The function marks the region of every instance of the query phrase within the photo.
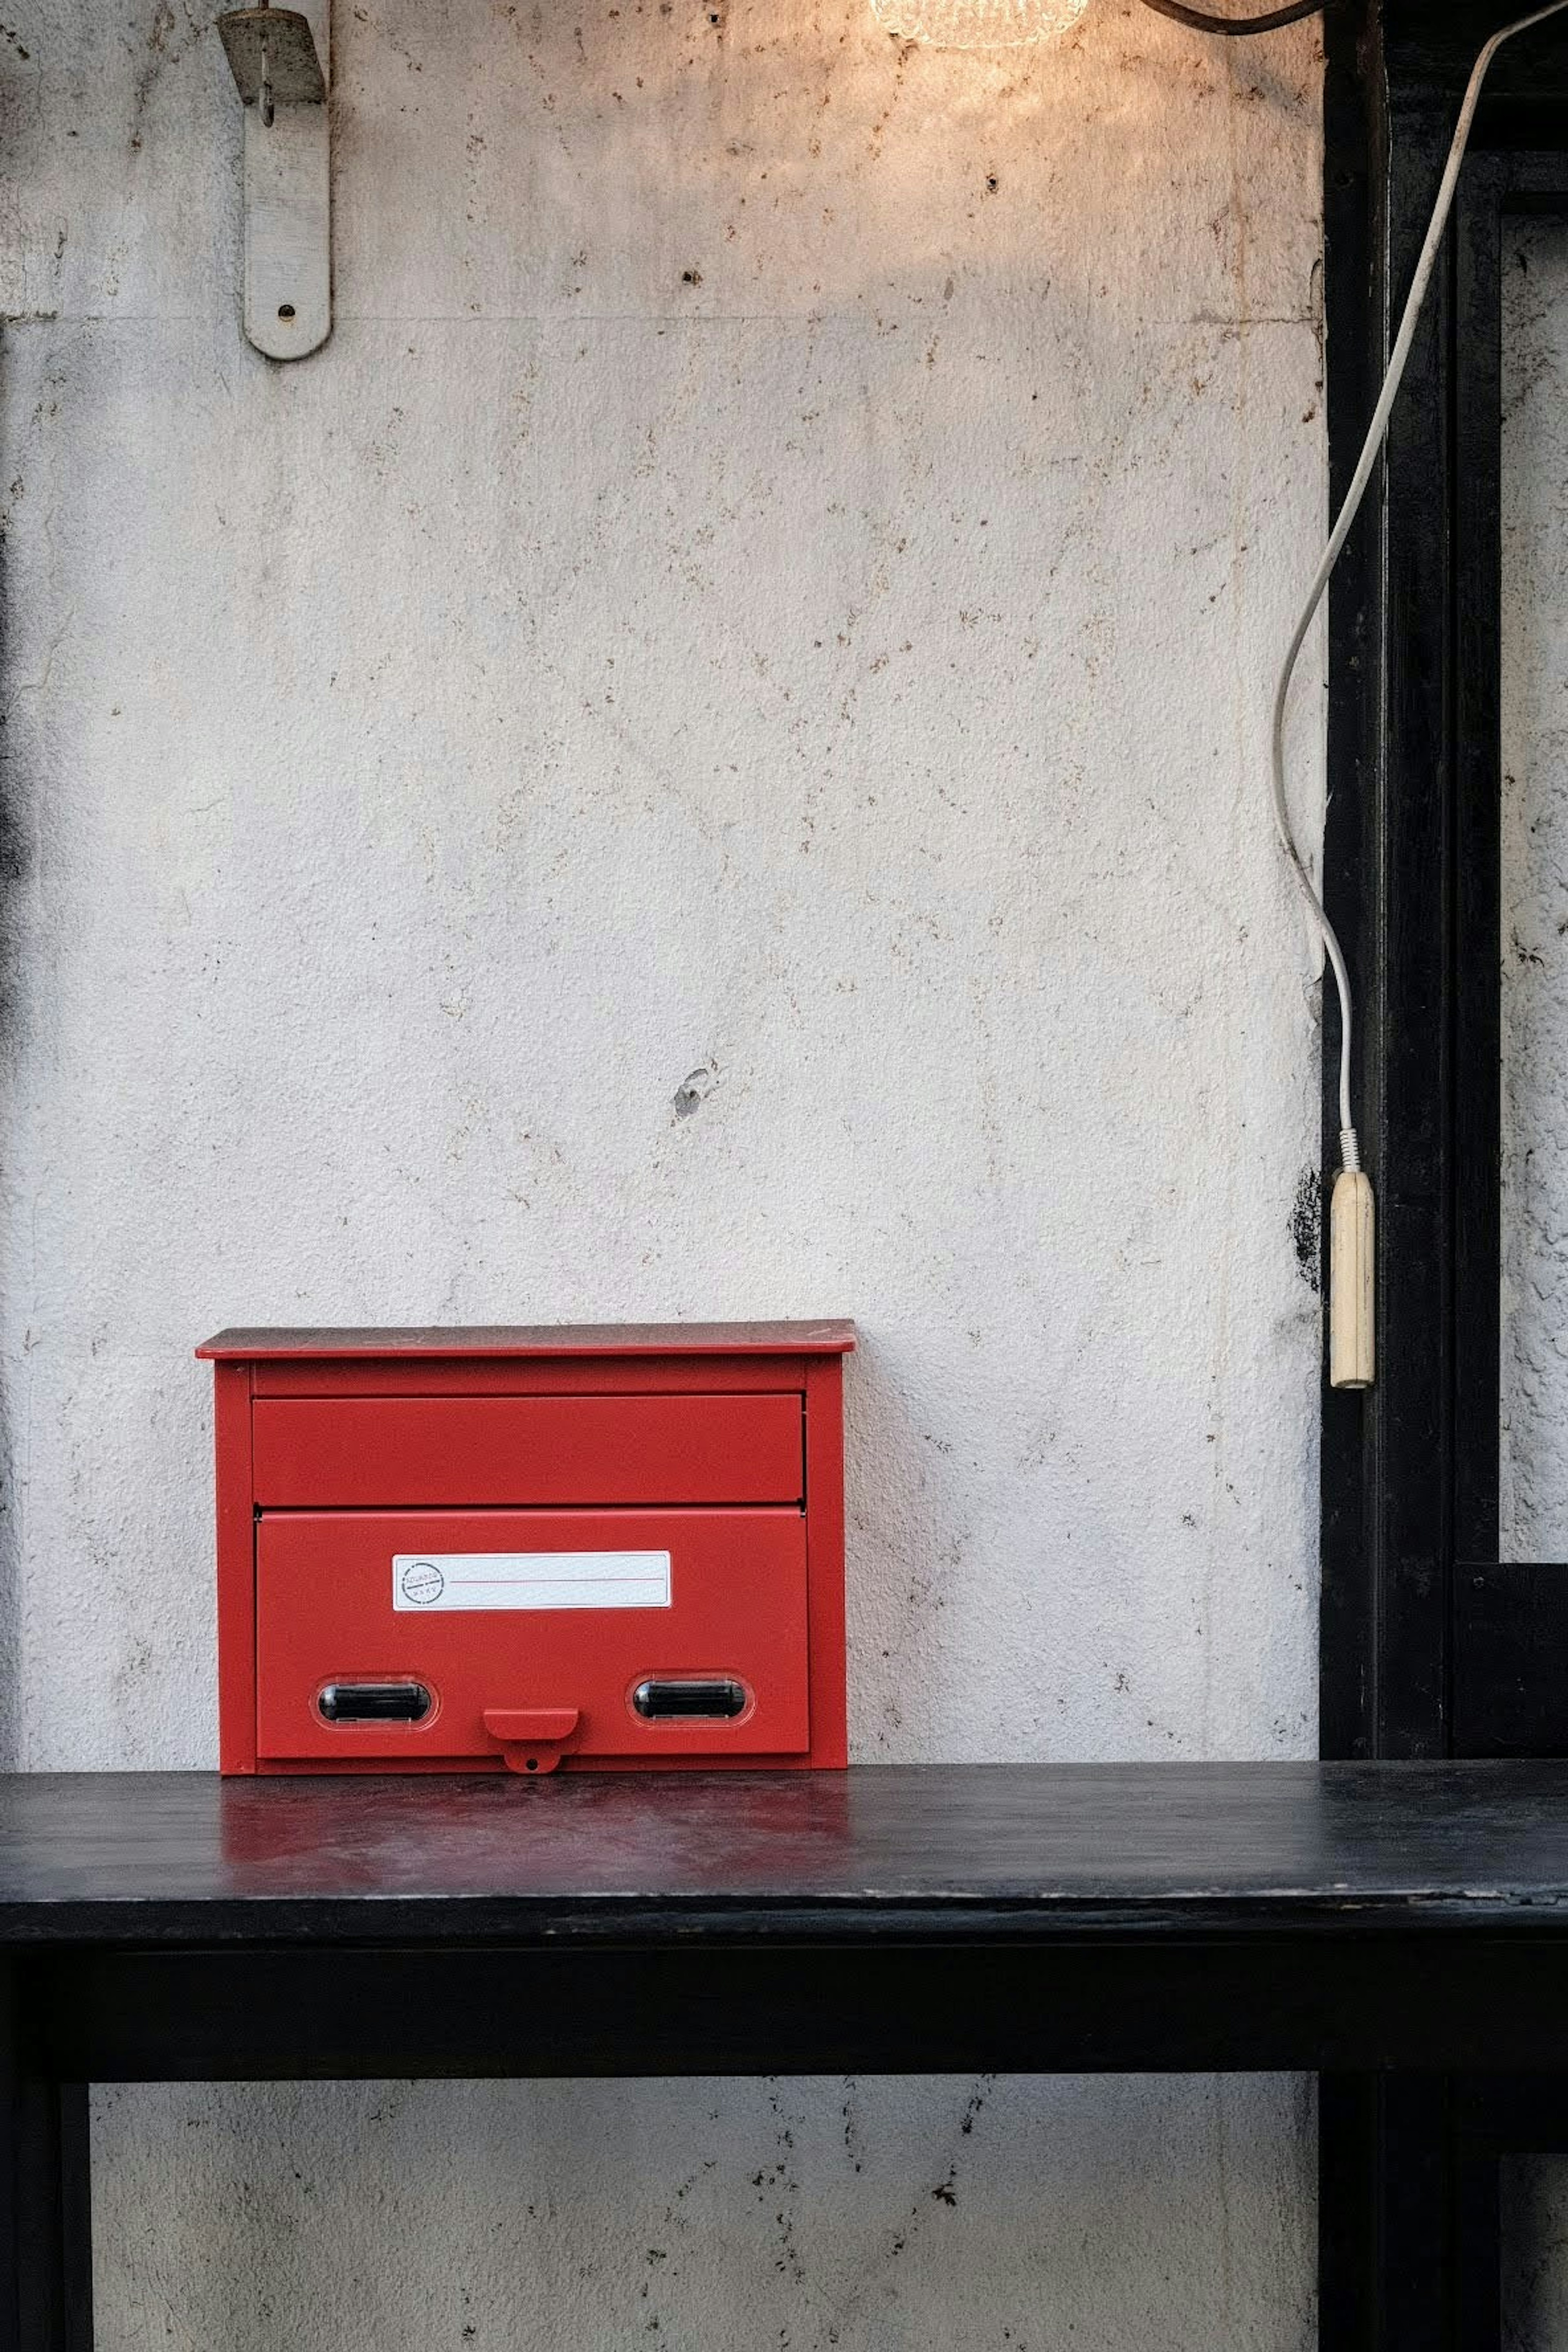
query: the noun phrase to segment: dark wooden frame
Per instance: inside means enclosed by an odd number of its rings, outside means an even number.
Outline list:
[[[1390,435],[1381,500],[1370,500],[1331,595],[1327,903],[1345,942],[1362,1007],[1361,1133],[1380,1198],[1380,1384],[1368,1399],[1328,1398],[1322,1447],[1321,1743],[1324,1755],[1389,1758],[1568,1753],[1568,1570],[1554,1563],[1500,1564],[1498,1536],[1500,1204],[1500,243],[1510,212],[1568,211],[1568,35],[1545,26],[1501,53],[1479,119],[1444,259]],[[1510,2152],[1568,2147],[1568,2100],[1559,2081],[1458,2074],[1426,2081],[1323,2078],[1321,2106],[1321,2273],[1324,2344],[1494,2352],[1500,2342],[1500,2172]],[[1474,54],[1515,8],[1479,0],[1331,0],[1324,166],[1331,475],[1336,495],[1349,478]],[[1332,1034],[1325,1039],[1325,1137],[1335,1130]]]
[[[1568,36],[1514,66],[1482,111],[1449,239],[1390,432],[1384,501],[1369,500],[1331,595],[1330,803],[1324,882],[1361,1002],[1359,1121],[1380,1201],[1380,1382],[1370,1397],[1330,1396],[1323,1432],[1322,1729],[1326,1754],[1439,1755],[1509,1744],[1506,1724],[1492,1721],[1464,1631],[1486,1616],[1468,1576],[1497,1571],[1498,1303],[1500,231],[1509,211],[1568,208]],[[1394,320],[1437,181],[1466,67],[1498,8],[1427,9],[1444,30],[1394,38],[1394,26],[1421,14],[1415,0],[1348,3],[1330,9],[1325,196],[1331,475],[1337,492],[1354,463]],[[1332,1149],[1336,1036],[1325,1038],[1325,1140]],[[1543,87],[1559,89],[1553,147],[1541,147]],[[1519,1752],[1552,1745],[1543,1726]]]

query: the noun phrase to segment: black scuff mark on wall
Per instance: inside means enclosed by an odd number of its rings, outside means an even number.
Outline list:
[[[1321,1293],[1321,1265],[1322,1189],[1319,1171],[1311,1166],[1302,1170],[1294,1195],[1289,1219],[1289,1230],[1300,1276],[1314,1295]]]

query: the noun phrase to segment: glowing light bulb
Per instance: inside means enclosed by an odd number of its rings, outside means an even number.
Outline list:
[[[1085,11],[1089,0],[872,0],[874,14],[886,29],[896,36],[938,47],[966,48],[1023,46],[1057,37],[1069,29]]]

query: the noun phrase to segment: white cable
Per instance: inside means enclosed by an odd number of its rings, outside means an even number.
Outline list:
[[[1300,654],[1374,470],[1446,228],[1485,78],[1497,51],[1507,40],[1567,8],[1568,0],[1552,1],[1492,35],[1479,52],[1467,87],[1437,195],[1380,393],[1352,479],[1313,580],[1280,672],[1273,709],[1271,785],[1276,826],[1324,944],[1338,994],[1341,1016],[1339,1106],[1342,1162],[1347,1169],[1359,1168],[1359,1151],[1352,1108],[1352,1003],[1349,979],[1339,941],[1292,834],[1286,795],[1284,741],[1287,701]]]

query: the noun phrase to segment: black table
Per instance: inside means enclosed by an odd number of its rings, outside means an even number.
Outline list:
[[[1568,1764],[871,1767],[844,1774],[220,1781],[206,1775],[32,1776],[0,1780],[0,1957],[7,2013],[6,2129],[0,2136],[0,2352],[85,2352],[90,2342],[86,2090],[90,2082],[372,2076],[1247,2069],[1332,2070],[1339,2078],[1568,2070]]]

